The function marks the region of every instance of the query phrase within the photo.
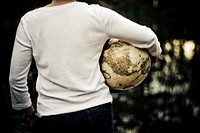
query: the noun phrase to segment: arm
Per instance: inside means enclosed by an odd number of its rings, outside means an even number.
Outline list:
[[[100,19],[100,22],[104,28],[106,34],[111,38],[117,38],[122,40],[127,41],[131,43],[136,47],[141,48],[146,48],[151,55],[151,56],[155,56],[153,57],[160,55],[162,51],[160,46],[160,42],[159,42],[157,37],[155,33],[148,27],[141,25],[138,24],[132,21],[113,11],[109,9],[101,7],[101,8],[98,15]]]
[[[10,71],[9,79],[10,91],[12,106],[14,110],[24,110],[25,113],[27,113],[27,115],[31,114],[34,110],[31,102],[30,95],[28,92],[27,79],[29,70],[31,65],[32,59],[32,49],[30,44],[30,40],[27,33],[25,24],[21,21],[20,20],[16,34],[16,38],[15,38],[12,56],[11,60]]]

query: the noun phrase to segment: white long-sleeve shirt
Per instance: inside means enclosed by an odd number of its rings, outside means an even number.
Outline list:
[[[38,72],[38,76],[36,84],[36,88],[38,93],[37,106],[37,112],[39,116],[52,115],[77,111],[112,101],[112,95],[110,94],[108,86],[104,83],[105,80],[100,70],[99,59],[105,42],[110,38],[116,38],[131,42],[137,47],[143,48],[147,48],[150,53],[154,56],[158,56],[161,52],[160,44],[154,32],[149,28],[130,21],[112,10],[98,5],[90,5],[80,2],[74,2],[66,4],[52,7],[43,7],[27,12],[21,19],[17,29],[14,45],[10,69],[10,75],[9,79],[12,105],[13,109],[20,110],[29,107],[31,104],[30,94],[28,92],[27,77],[32,61],[32,57],[35,60]]]

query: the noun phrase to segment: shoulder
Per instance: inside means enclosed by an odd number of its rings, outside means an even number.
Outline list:
[[[90,12],[98,16],[99,17],[106,17],[111,16],[112,17],[114,15],[118,14],[116,11],[110,8],[97,4],[93,4],[89,5],[89,8]]]
[[[36,16],[37,12],[38,12],[39,8],[35,9],[34,9],[27,12],[21,17],[21,20],[25,20],[30,18],[34,16]]]
[[[89,5],[90,9],[98,11],[107,10],[112,10],[108,8],[98,4],[91,4]]]

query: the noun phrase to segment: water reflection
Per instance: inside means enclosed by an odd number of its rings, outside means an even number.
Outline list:
[[[175,39],[171,39],[166,41],[163,45],[163,54],[159,58],[159,60],[152,69],[148,76],[145,80],[141,85],[126,92],[114,94],[113,93],[114,103],[115,133],[162,133],[173,132],[177,131],[182,133],[191,132],[191,129],[198,129],[197,123],[199,122],[200,112],[200,105],[194,104],[190,97],[189,92],[193,83],[192,79],[193,69],[192,62],[195,55],[198,51],[198,46],[193,40]]]

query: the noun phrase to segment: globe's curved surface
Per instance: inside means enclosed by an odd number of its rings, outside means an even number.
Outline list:
[[[147,76],[150,70],[151,66],[151,60],[149,55],[147,51],[143,49],[140,49],[135,47],[129,43],[122,41],[121,40],[112,38],[105,44],[105,49],[103,50],[102,57],[100,63],[101,65],[101,69],[104,76],[107,84],[111,89],[119,91],[127,90],[135,87],[142,83]]]

